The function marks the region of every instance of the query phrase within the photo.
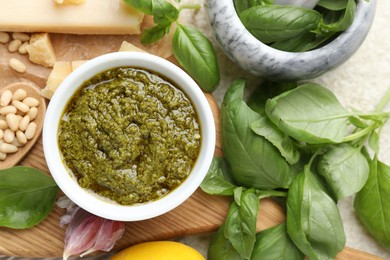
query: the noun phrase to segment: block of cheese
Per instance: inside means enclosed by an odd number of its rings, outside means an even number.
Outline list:
[[[141,32],[140,25],[143,19],[144,14],[129,7],[121,0],[88,0],[84,3],[79,5],[59,5],[50,0],[0,0],[0,31],[25,32],[48,32],[78,34],[138,34]]]
[[[59,61],[54,64],[53,69],[49,75],[45,88],[41,90],[41,95],[49,99],[52,97],[55,91],[61,83],[72,71],[71,62],[67,61]]]
[[[130,51],[143,52],[147,52],[143,50],[130,43],[126,41],[123,41],[120,47],[119,52],[126,51]]]
[[[59,4],[76,4],[76,5],[85,3],[86,0],[53,0],[54,3]]]
[[[72,61],[71,63],[71,67],[72,71],[73,71],[80,66],[86,62],[88,60],[78,60],[76,61]]]
[[[56,59],[52,44],[48,33],[36,33],[31,36],[29,44],[25,47],[29,55],[29,60],[34,63],[45,66],[46,67],[52,67],[56,61]]]

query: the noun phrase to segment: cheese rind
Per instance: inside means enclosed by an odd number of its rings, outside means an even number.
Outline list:
[[[144,16],[141,12],[135,10],[129,7],[121,0],[91,0],[79,5],[59,5],[49,0],[33,0],[29,1],[23,0],[0,0],[0,31],[25,32],[48,32],[78,34],[139,34],[141,31],[140,26]]]

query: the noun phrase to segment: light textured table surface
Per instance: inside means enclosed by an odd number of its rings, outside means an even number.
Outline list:
[[[372,110],[386,90],[390,88],[390,0],[378,0],[377,12],[374,21],[374,23],[366,40],[358,51],[345,63],[336,69],[314,80],[331,89],[336,95],[345,107],[354,108],[366,112]],[[353,197],[349,197],[339,202],[339,206],[344,223],[344,226],[347,237],[347,246],[371,253],[382,257],[385,259],[390,259],[390,251],[386,250],[376,243],[367,233],[363,228],[355,216],[352,205],[353,201]],[[240,77],[244,77],[248,79],[249,85],[255,86],[261,80],[244,72],[227,59],[218,46],[219,58],[222,79],[219,88],[213,93],[219,103],[222,101],[224,93],[233,80]],[[191,24],[200,29],[208,36],[212,39],[212,33],[208,23],[208,19],[204,8],[198,12],[188,11],[183,12],[186,22]],[[206,256],[208,245],[210,241],[211,234],[202,234],[176,239],[182,242],[190,245],[197,249]],[[382,131],[380,158],[383,162],[390,164],[390,121]],[[181,2],[205,4],[203,0],[188,0]],[[0,259],[4,260],[15,259],[0,256]],[[100,259],[107,259],[107,255],[98,257]],[[389,105],[386,110],[390,110]],[[82,259],[92,259],[86,257]]]

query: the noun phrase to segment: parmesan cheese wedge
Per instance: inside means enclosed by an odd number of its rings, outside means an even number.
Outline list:
[[[145,52],[147,52],[143,50],[130,43],[126,41],[123,41],[120,47],[119,52],[128,51]]]
[[[85,0],[53,0],[54,3],[59,4],[73,4],[77,5],[85,3]]]
[[[86,62],[88,60],[80,60],[76,61],[72,61],[71,64],[71,70],[73,71],[80,66]]]
[[[49,75],[45,88],[41,90],[41,95],[45,97],[46,98],[51,99],[55,91],[61,83],[72,71],[72,69],[71,62],[67,61],[61,61],[54,63],[53,69]]]
[[[46,67],[52,67],[56,61],[56,59],[53,47],[48,33],[37,33],[32,35],[29,43],[26,47],[26,49],[29,55],[29,60],[34,63],[45,66]]]
[[[139,34],[141,30],[140,26],[144,16],[141,12],[135,10],[129,7],[121,0],[90,0],[80,5],[59,5],[49,0],[0,0],[0,31],[25,32],[48,32],[78,34]]]

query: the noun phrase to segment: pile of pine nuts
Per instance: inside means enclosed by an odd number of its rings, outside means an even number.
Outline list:
[[[26,48],[29,43],[30,37],[30,35],[26,33],[16,32],[12,33],[10,37],[10,34],[6,32],[0,32],[0,43],[7,44],[8,44],[8,51],[12,53],[18,52],[23,55],[28,53],[27,52],[27,48]],[[16,58],[11,58],[9,61],[9,66],[16,71],[20,73],[24,73],[26,70],[26,66],[23,62]]]
[[[37,116],[38,112],[39,100],[32,97],[28,97],[26,91],[22,89],[18,89],[13,93],[9,90],[5,90],[0,97],[0,160],[5,160],[8,154],[17,152],[19,148],[24,145],[30,140],[34,138],[37,128],[37,124],[33,121]]]

